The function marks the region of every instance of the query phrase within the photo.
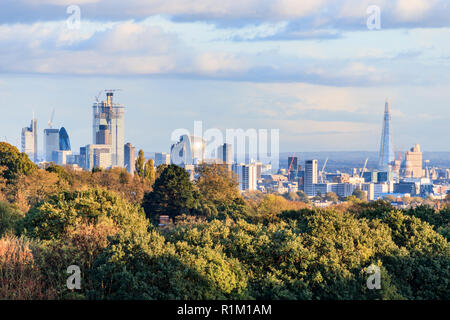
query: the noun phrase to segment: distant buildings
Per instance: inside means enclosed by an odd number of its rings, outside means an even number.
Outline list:
[[[136,154],[136,148],[130,143],[128,143],[124,145],[124,161],[125,167],[129,173],[134,174],[135,170]]]
[[[423,177],[423,158],[419,143],[417,144],[405,153],[405,158],[401,168],[405,177],[419,178]]]
[[[38,146],[37,137],[38,139],[37,130],[37,119],[33,118],[29,127],[25,127],[22,129],[21,138],[21,151],[25,153],[29,156],[29,158],[35,162],[38,162]]]
[[[45,161],[50,162],[56,162],[56,160],[53,153],[59,151],[60,149],[60,138],[59,129],[55,129],[49,128],[48,129],[44,129],[44,145],[45,157]]]
[[[202,162],[205,158],[206,141],[202,137],[184,135],[180,137],[180,141],[172,145],[171,150],[170,159],[172,164],[183,166],[188,165],[194,165]]]
[[[224,144],[218,147],[218,151],[217,155],[218,159],[222,161],[222,163],[226,164],[230,164],[233,162],[232,151],[232,145],[227,143],[224,143]]]
[[[385,111],[383,121],[383,126],[380,147],[379,158],[379,162],[378,166],[380,171],[389,171],[390,167],[393,163],[395,159],[392,133],[391,124],[391,111],[389,101],[386,101],[385,106]]]
[[[165,165],[163,164],[168,165],[170,164],[170,154],[165,152],[161,152],[159,153],[155,153],[155,164],[156,166]]]
[[[235,164],[232,166],[233,172],[237,175],[239,183],[239,187],[241,191],[253,191],[257,190],[257,167],[254,163],[252,164],[246,164],[240,163],[242,164]]]
[[[315,196],[314,184],[317,184],[318,180],[318,161],[316,160],[308,160],[306,161],[305,162],[305,169],[303,182],[304,184],[304,192],[309,196]]]
[[[80,148],[80,166],[88,170],[91,170],[95,168],[99,168],[104,169],[108,168],[112,166],[112,150],[111,152],[112,147],[109,145],[104,145],[100,144],[100,145],[91,144],[84,147]]]
[[[113,89],[106,92],[106,101],[97,101],[93,106],[93,145],[96,146],[101,145],[106,146],[110,146],[111,158],[111,166],[115,166],[124,167],[124,106],[113,102]],[[105,147],[101,150],[106,150],[109,148]],[[99,149],[95,146],[95,150]]]
[[[290,181],[294,181],[297,176],[298,172],[298,158],[296,157],[288,157],[288,170],[287,175],[288,173],[288,178]]]

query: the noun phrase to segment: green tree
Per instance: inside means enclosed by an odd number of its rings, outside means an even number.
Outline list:
[[[13,205],[9,204],[8,202],[0,201],[0,237],[7,233],[14,234],[18,225],[19,221],[23,218],[23,214]]]
[[[141,148],[138,153],[138,157],[136,160],[136,171],[139,177],[144,177],[144,171],[145,161],[144,152]]]
[[[22,228],[28,236],[41,239],[59,239],[67,232],[68,228],[72,228],[81,222],[95,225],[106,222],[115,225],[125,232],[143,233],[147,232],[148,223],[142,209],[127,202],[113,193],[99,189],[93,189],[85,191],[74,191],[76,192],[65,191],[49,197],[47,201],[41,202],[27,213],[22,223]]]
[[[358,188],[354,190],[352,194],[354,196],[360,200],[365,201],[367,200],[367,196],[366,192],[362,191],[362,190]]]
[[[160,215],[168,215],[171,219],[182,214],[192,214],[199,206],[199,196],[190,180],[188,172],[183,168],[176,165],[168,165],[155,182],[153,188],[152,192],[145,194],[143,202],[144,209],[148,218],[156,219],[157,220]]]
[[[5,142],[0,142],[0,167],[6,167],[6,170],[3,171],[3,177],[7,179],[8,182],[16,178],[20,175],[27,175],[31,173],[38,168],[34,163],[30,161],[29,157],[24,153],[20,153],[16,147],[9,144]]]
[[[150,158],[146,163],[145,165],[144,172],[144,177],[148,180],[149,180],[151,184],[153,184],[155,180],[155,174],[154,163],[153,159]]]

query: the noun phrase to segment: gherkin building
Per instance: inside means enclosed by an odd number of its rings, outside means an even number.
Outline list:
[[[70,151],[71,149],[70,140],[66,130],[64,127],[62,127],[59,132],[59,150],[64,151]]]

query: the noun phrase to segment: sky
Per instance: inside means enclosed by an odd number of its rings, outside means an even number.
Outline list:
[[[193,131],[194,121],[203,121],[203,129],[280,129],[280,152],[379,150],[385,99],[390,99],[395,150],[403,151],[419,143],[424,151],[450,151],[449,135],[450,109],[450,2],[446,0],[189,0],[1,0],[0,8],[0,139],[18,145],[22,127],[29,125],[33,113],[38,120],[40,151],[43,144],[42,132],[55,108],[54,127],[66,127],[74,150],[92,142],[92,103],[100,91],[106,89],[123,89],[115,94],[115,101],[125,105],[125,139],[147,152],[170,151],[172,131],[183,128]],[[372,5],[379,7],[379,20],[373,19]],[[370,24],[379,21],[379,28],[368,28]]]

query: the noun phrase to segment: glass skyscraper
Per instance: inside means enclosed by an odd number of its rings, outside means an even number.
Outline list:
[[[379,161],[379,169],[382,171],[389,171],[389,167],[395,159],[394,153],[393,140],[391,126],[391,113],[389,101],[386,101],[385,106],[385,110],[383,122],[383,126],[380,146]]]
[[[70,140],[66,130],[64,127],[62,127],[59,132],[59,150],[62,151],[70,151],[71,149]]]

